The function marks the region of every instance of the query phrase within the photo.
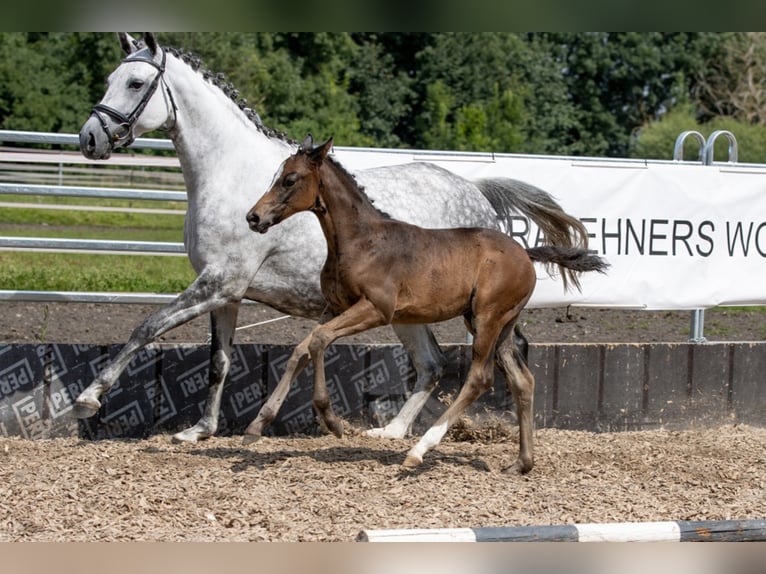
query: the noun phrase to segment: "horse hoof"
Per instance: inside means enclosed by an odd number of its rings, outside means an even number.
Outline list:
[[[391,439],[400,439],[404,438],[404,433],[398,433],[392,430],[389,430],[387,426],[382,428],[375,428],[367,430],[365,433],[366,436],[374,438]]]
[[[403,469],[411,470],[416,468],[422,464],[422,459],[411,454],[408,454],[402,464]]]
[[[91,417],[97,413],[101,405],[99,401],[95,400],[82,401],[78,399],[73,406],[73,414],[75,418],[82,419]]]
[[[200,438],[209,438],[203,435],[203,433],[193,427],[188,429],[181,431],[173,435],[171,439],[172,443],[178,444],[185,443],[196,443]]]
[[[343,437],[344,433],[344,426],[342,422],[335,420],[328,424],[327,426],[330,431],[335,437],[339,439]]]

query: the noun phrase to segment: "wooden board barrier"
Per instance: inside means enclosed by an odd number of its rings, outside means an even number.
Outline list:
[[[536,378],[535,427],[585,430],[597,432],[663,428],[678,430],[735,422],[759,426],[766,425],[766,342],[738,343],[566,344],[531,344],[529,357],[530,367]],[[175,432],[199,420],[206,397],[209,350],[205,345],[151,345],[138,354],[104,398],[99,414],[82,422],[71,416],[72,402],[121,346],[50,344],[0,344],[0,435],[36,439],[71,436],[88,439],[142,437],[155,433]],[[341,345],[333,345],[327,352],[327,379],[336,413],[358,426],[378,426],[390,418],[402,405],[415,374],[401,345]],[[252,419],[283,371],[292,346],[241,344],[236,345],[223,402],[219,434],[239,434]],[[311,366],[298,379],[269,433],[278,435],[319,432],[311,405]],[[450,362],[444,378],[416,423],[415,433],[424,431],[444,409],[443,397],[459,389],[471,354],[467,345],[445,346]],[[472,417],[502,416],[515,425],[514,405],[498,372],[495,387],[472,407]]]

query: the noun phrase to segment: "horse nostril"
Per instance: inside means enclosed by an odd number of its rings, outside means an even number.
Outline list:
[[[246,216],[246,219],[250,225],[256,225],[259,221],[259,216],[254,212],[249,212]]]

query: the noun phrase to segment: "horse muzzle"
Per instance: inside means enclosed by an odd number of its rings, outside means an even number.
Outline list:
[[[98,118],[93,114],[83,125],[79,134],[79,140],[81,153],[88,159],[104,160],[109,158],[113,150],[113,142],[104,131]]]

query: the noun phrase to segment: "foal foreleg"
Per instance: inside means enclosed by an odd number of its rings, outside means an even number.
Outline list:
[[[286,398],[290,388],[295,379],[307,366],[310,357],[308,347],[316,327],[295,347],[288,360],[286,369],[277,386],[259,411],[256,417],[248,426],[243,437],[243,443],[248,444],[258,440],[262,434],[264,428],[275,419],[281,406]],[[326,307],[319,320],[320,325],[333,317]]]
[[[386,323],[384,315],[368,300],[364,298],[336,317],[314,329],[309,347],[311,358],[314,363],[314,386],[313,403],[317,413],[327,429],[340,439],[343,433],[343,423],[334,413],[326,383],[324,364],[324,356],[326,349],[331,343],[339,338],[359,333]]]
[[[199,316],[223,305],[237,298],[229,297],[212,287],[216,282],[210,281],[201,275],[191,285],[168,305],[150,315],[134,330],[129,339],[114,359],[101,371],[97,377],[76,399],[73,411],[74,416],[78,418],[86,418],[94,415],[101,406],[100,397],[111,388],[138,351],[166,332]]]
[[[282,404],[286,398],[292,384],[297,376],[308,366],[309,358],[308,346],[313,334],[313,330],[307,337],[296,346],[288,360],[286,369],[277,386],[259,411],[256,417],[246,428],[243,438],[243,444],[248,444],[254,442],[260,438],[265,427],[275,419]]]

